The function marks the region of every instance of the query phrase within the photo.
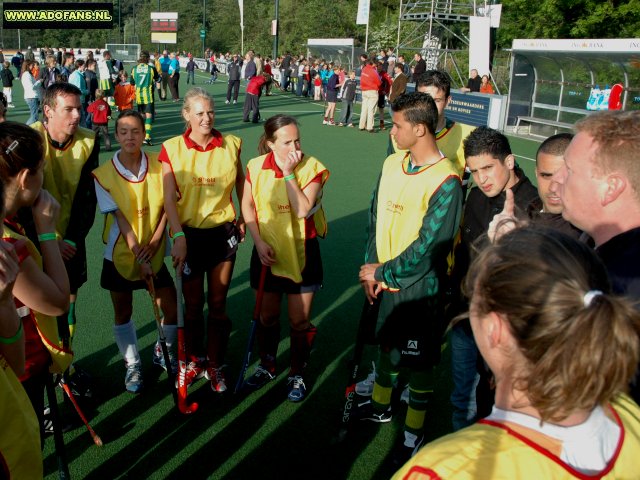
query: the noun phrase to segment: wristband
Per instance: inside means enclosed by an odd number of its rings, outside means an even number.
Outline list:
[[[75,248],[77,248],[77,246],[75,242],[71,240],[67,239],[64,239],[64,243],[65,242]]]
[[[23,331],[23,325],[21,319],[19,322],[19,326],[17,331],[13,336],[8,338],[0,336],[0,344],[4,344],[7,345],[15,343],[21,336]]]
[[[284,176],[284,180],[287,181],[292,180],[296,178],[294,173],[292,173],[286,176]]]
[[[180,231],[175,233],[170,237],[174,240],[175,240],[179,237],[183,237],[185,236],[184,231]]]
[[[57,240],[57,235],[54,231],[53,233],[43,233],[38,235],[38,238],[39,242],[55,240]]]

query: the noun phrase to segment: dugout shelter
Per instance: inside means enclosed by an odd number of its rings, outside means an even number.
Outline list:
[[[515,39],[512,44],[511,73],[505,130],[518,134],[526,134],[545,137],[561,131],[569,131],[575,122],[589,113],[587,104],[594,89],[617,85],[621,86],[620,103],[619,108],[623,110],[640,110],[640,39]]]

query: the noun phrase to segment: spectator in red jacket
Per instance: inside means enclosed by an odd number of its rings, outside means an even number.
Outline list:
[[[378,91],[378,104],[377,102],[379,117],[379,124],[380,130],[385,130],[384,117],[384,111],[386,103],[386,99],[390,93],[392,81],[386,70],[385,65],[383,61],[379,61],[377,68],[381,81]]]
[[[111,151],[111,143],[108,128],[108,122],[111,117],[111,110],[108,104],[104,99],[104,91],[101,89],[97,89],[95,93],[96,100],[87,107],[87,113],[91,115],[92,119],[92,129],[96,134],[96,143],[100,142],[98,137],[102,136],[106,151]]]
[[[360,131],[366,130],[371,133],[374,133],[374,117],[378,99],[378,92],[381,82],[381,80],[375,67],[373,60],[369,59],[362,69],[360,79],[362,95],[362,105],[359,126]]]
[[[259,98],[261,94],[262,87],[265,85],[269,75],[263,71],[262,74],[251,77],[247,86],[243,111],[243,122],[249,122],[249,116],[250,112],[253,112],[252,121],[254,123],[258,123],[260,118],[259,111]]]

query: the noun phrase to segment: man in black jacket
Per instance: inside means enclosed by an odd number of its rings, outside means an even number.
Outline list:
[[[228,86],[226,99],[225,103],[228,104],[231,102],[232,92],[233,90],[233,104],[237,103],[240,81],[241,74],[242,62],[239,58],[238,54],[234,54],[231,62],[227,66],[228,82]]]
[[[537,190],[517,165],[507,138],[499,132],[487,127],[478,127],[464,140],[464,152],[467,165],[471,172],[475,186],[470,190],[465,206],[461,231],[461,241],[455,251],[455,261],[452,278],[453,290],[457,291],[469,267],[474,248],[481,241],[495,215],[503,210],[507,190],[511,189],[517,209],[516,217],[526,217],[526,210],[530,203],[538,197]],[[492,393],[489,388],[489,378],[482,364],[477,368],[480,357],[471,330],[468,320],[457,323],[451,333],[453,389],[451,400],[454,408],[453,419],[454,431],[462,428],[489,414],[493,402]],[[456,312],[465,311],[468,307],[464,300],[459,300],[460,295],[454,293],[454,301],[458,302]],[[477,398],[474,398],[474,390],[477,384]],[[481,376],[478,380],[478,369]]]
[[[640,302],[640,170],[638,166],[638,152],[640,148],[640,111],[603,111],[588,116],[574,125],[577,133],[565,152],[565,165],[553,176],[563,207],[563,217],[577,227],[583,230],[593,238],[597,253],[607,268],[611,282],[613,292]],[[637,377],[631,388],[631,395],[636,402],[640,401],[640,382]]]

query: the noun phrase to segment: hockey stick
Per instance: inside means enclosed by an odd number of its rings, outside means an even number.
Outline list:
[[[178,377],[177,400],[177,404],[179,411],[183,414],[191,414],[197,411],[198,407],[198,403],[194,402],[187,405],[187,388],[185,376],[186,376],[186,347],[184,335],[184,317],[182,287],[182,271],[176,271],[177,312],[177,330],[178,352],[179,372]],[[184,271],[188,268],[185,263]]]
[[[58,467],[59,478],[63,480],[71,479],[67,461],[60,417],[54,383],[51,375],[47,373],[46,388],[50,411],[53,422],[54,441]]]
[[[178,400],[177,391],[175,385],[175,378],[166,342],[166,339],[162,325],[161,315],[156,300],[156,294],[154,284],[153,277],[149,277],[146,281],[147,282],[148,290],[152,302],[154,315],[159,337],[160,344],[162,351],[166,369],[168,376],[169,387],[175,402],[178,406]]]
[[[245,358],[242,369],[239,376],[235,387],[234,394],[237,394],[242,388],[245,376],[250,363],[253,346],[255,340],[257,325],[258,321],[259,321],[265,282],[268,266],[262,265],[254,310],[245,354]]]
[[[344,439],[349,430],[356,394],[355,389],[357,381],[360,364],[361,363],[365,344],[370,343],[375,333],[375,328],[380,300],[377,299],[371,304],[365,299],[358,328],[353,356],[349,363],[349,372],[345,394],[345,402],[343,408],[341,426],[338,436],[339,442]]]
[[[69,387],[66,382],[62,381],[60,383],[63,390],[71,402],[75,409],[78,415],[85,425],[92,438],[94,442],[98,447],[102,447],[103,443],[100,437],[96,433],[90,425],[73,395]]]

